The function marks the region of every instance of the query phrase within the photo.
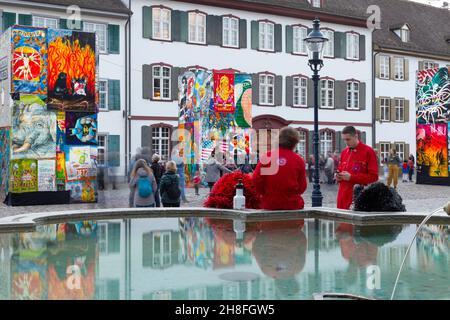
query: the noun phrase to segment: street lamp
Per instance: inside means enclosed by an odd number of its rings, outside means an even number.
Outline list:
[[[314,182],[312,196],[312,207],[321,207],[323,197],[320,189],[319,172],[319,153],[318,110],[319,109],[318,102],[318,89],[320,77],[319,78],[318,72],[322,69],[323,65],[322,55],[325,43],[330,40],[324,36],[320,30],[320,20],[316,18],[313,22],[313,29],[304,40],[307,44],[309,60],[308,64],[313,72],[312,79],[314,83],[314,135],[313,139],[315,164],[314,169]]]

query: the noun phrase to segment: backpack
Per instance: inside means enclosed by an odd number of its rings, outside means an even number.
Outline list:
[[[166,192],[170,199],[176,199],[180,198],[181,194],[181,193],[178,182],[175,178],[169,186]]]
[[[138,189],[138,193],[140,197],[145,198],[149,197],[153,192],[152,185],[150,179],[147,177],[139,177],[137,184]]]

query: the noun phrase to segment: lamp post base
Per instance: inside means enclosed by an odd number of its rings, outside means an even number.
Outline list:
[[[312,207],[322,207],[322,203],[323,197],[321,192],[320,189],[316,189],[316,185],[312,193]]]

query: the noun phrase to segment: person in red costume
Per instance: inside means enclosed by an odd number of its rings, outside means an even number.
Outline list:
[[[353,192],[353,188],[356,184],[367,185],[378,181],[378,164],[375,152],[371,147],[359,141],[356,129],[352,126],[346,126],[342,132],[342,138],[345,142],[347,146],[342,152],[336,175],[336,180],[339,184],[338,196],[337,197],[337,208],[349,210],[352,203]]]
[[[304,202],[302,195],[305,191],[307,187],[305,164],[304,159],[293,151],[298,143],[300,139],[298,131],[290,127],[285,127],[280,131],[279,138],[279,149],[269,151],[266,156],[261,157],[253,174],[253,180],[257,193],[261,196],[261,209],[272,210],[295,210],[304,208]]]

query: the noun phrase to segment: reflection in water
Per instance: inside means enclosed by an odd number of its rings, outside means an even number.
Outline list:
[[[330,221],[309,220],[250,222],[201,218],[161,218],[69,223],[41,226],[33,233],[0,234],[0,299],[262,299],[311,299],[313,293],[332,291],[385,299],[389,298],[395,277],[408,245],[416,229],[416,225],[396,226],[358,226]],[[448,226],[428,226],[422,230],[410,255],[400,283],[397,297],[403,299],[449,298],[450,232]]]

